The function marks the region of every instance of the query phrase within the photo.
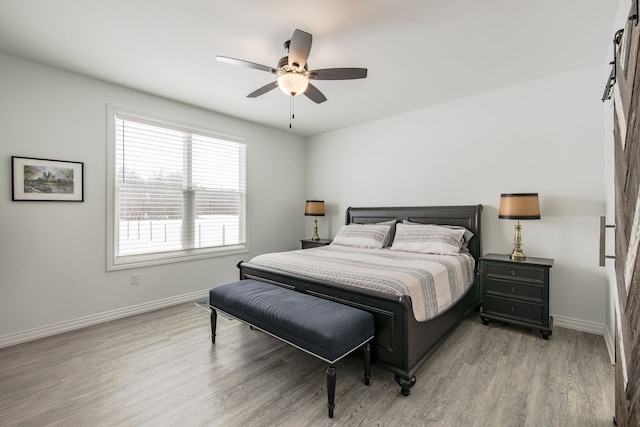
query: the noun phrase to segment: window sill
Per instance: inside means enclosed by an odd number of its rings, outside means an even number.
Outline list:
[[[111,258],[107,260],[107,271],[116,271],[144,267],[160,265],[211,258],[235,255],[249,252],[248,245],[238,245],[234,246],[221,248],[213,248],[206,250],[202,250],[186,251],[128,256],[125,257]]]

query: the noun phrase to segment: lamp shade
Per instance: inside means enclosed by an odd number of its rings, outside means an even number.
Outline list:
[[[277,82],[279,87],[284,93],[288,95],[295,96],[299,95],[305,92],[308,85],[308,81],[307,77],[302,74],[293,72],[289,72],[278,76]]]
[[[305,206],[305,216],[325,216],[325,210],[324,201],[316,200],[307,200]]]
[[[532,220],[541,218],[540,213],[538,193],[512,193],[510,194],[501,194],[499,212],[499,218],[503,219]]]

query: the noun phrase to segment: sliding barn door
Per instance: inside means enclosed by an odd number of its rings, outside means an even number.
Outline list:
[[[617,278],[616,349],[615,382],[616,386],[616,419],[619,426],[638,426],[640,422],[640,338],[640,287],[639,280],[640,206],[640,84],[639,50],[640,28],[636,19],[628,20],[623,32],[618,34],[615,52],[615,74],[616,83],[613,89],[614,108],[615,198],[615,249],[616,253],[615,268]],[[633,3],[630,15],[635,15],[637,6]]]

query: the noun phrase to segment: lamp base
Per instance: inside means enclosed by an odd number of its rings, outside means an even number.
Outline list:
[[[314,241],[320,240],[320,238],[318,234],[317,217],[314,217],[314,232],[312,238]]]
[[[521,227],[519,219],[515,227],[514,244],[514,248],[510,256],[510,259],[520,261],[526,260],[526,257],[522,251],[521,246],[522,246],[521,233]]]

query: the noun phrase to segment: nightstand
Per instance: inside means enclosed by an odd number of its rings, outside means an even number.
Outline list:
[[[302,239],[301,242],[301,248],[304,249],[312,248],[316,247],[325,246],[331,244],[332,240],[330,239],[322,239],[318,240],[306,239]]]
[[[539,330],[545,340],[552,334],[553,319],[549,314],[549,275],[554,259],[528,257],[525,261],[512,261],[509,255],[493,254],[486,254],[480,258],[480,270],[482,298],[481,320],[486,325],[491,320],[496,320],[523,327]]]

